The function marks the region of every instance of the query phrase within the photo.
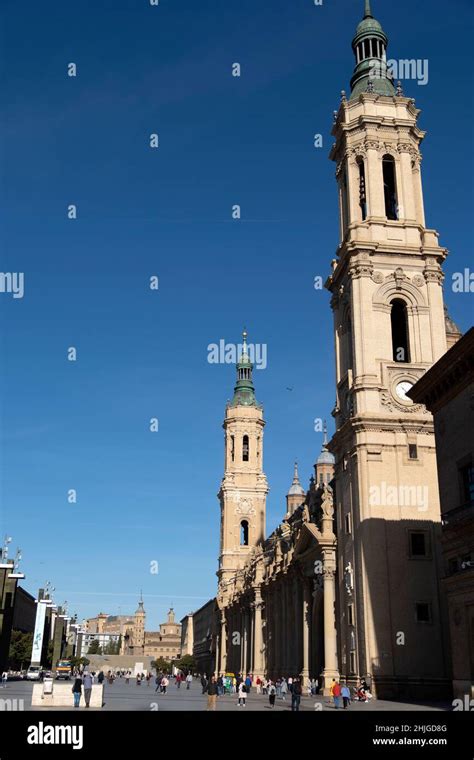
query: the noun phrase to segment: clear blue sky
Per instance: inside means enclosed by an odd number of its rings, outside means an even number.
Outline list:
[[[270,532],[281,517],[295,457],[305,486],[322,441],[312,427],[315,417],[330,417],[335,398],[332,322],[328,293],[313,290],[313,277],[327,275],[339,238],[334,166],[328,159],[333,112],[354,68],[351,40],[362,14],[363,0],[327,0],[318,8],[309,0],[162,0],[156,9],[145,0],[7,1],[3,4],[1,52],[1,270],[26,273],[24,299],[0,294],[1,356],[1,472],[2,528],[22,547],[26,589],[33,592],[48,578],[56,585],[55,599],[80,616],[134,611],[142,587],[150,630],[159,625],[172,601],[179,617],[215,595],[219,529],[218,487],[223,473],[223,414],[234,385],[234,366],[207,363],[207,345],[220,339],[236,342],[245,323],[251,341],[268,345],[268,368],[254,372],[257,395],[266,410],[264,464],[270,486],[266,525]],[[429,132],[422,149],[427,225],[436,228],[451,254],[446,265],[446,301],[461,330],[469,328],[472,295],[451,293],[450,275],[472,264],[470,221],[472,214],[472,13],[470,0],[374,1],[373,8],[390,39],[389,57],[429,59],[429,84],[403,83],[422,111],[420,125]],[[151,132],[159,132],[160,148],[153,152],[147,143]],[[148,278],[155,273],[161,279],[158,293],[148,290]],[[77,203],[78,220],[66,220],[66,207]],[[242,220],[231,220],[231,205],[241,204]],[[69,61],[78,64],[77,78],[65,75]],[[324,148],[313,148],[313,134],[323,133]],[[77,362],[66,361],[67,347],[77,347]],[[243,76],[232,78],[231,63],[240,62]],[[148,421],[159,417],[159,433],[149,433]],[[68,504],[67,490],[77,488],[77,504]],[[152,560],[159,561],[158,576],[148,571]]]

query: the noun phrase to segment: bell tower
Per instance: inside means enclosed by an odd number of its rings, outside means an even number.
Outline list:
[[[225,581],[233,577],[244,565],[252,548],[264,540],[265,532],[266,496],[268,492],[267,480],[263,470],[263,408],[256,400],[252,377],[253,367],[248,354],[247,333],[244,329],[242,346],[237,365],[237,379],[232,400],[227,405],[224,423],[225,469],[218,497],[220,502],[221,518],[219,568],[218,572],[219,584],[224,592]]]
[[[418,125],[419,112],[412,98],[405,97],[399,84],[395,87],[385,61],[388,39],[366,0],[364,16],[358,26],[352,44],[356,61],[349,98],[344,92],[333,126],[334,143],[329,157],[335,162],[339,201],[340,241],[327,285],[332,295],[336,364],[336,431],[328,449],[335,455],[335,487],[338,533],[338,643],[340,672],[350,680],[369,676],[376,694],[388,698],[408,694],[420,696],[442,692],[447,675],[444,609],[439,585],[440,563],[439,541],[440,517],[433,421],[426,409],[406,396],[410,388],[446,350],[446,331],[442,291],[442,268],[448,251],[438,244],[438,233],[425,225],[420,167],[420,145],[425,135]]]

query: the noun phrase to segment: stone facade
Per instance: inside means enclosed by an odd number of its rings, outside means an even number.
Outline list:
[[[443,582],[448,601],[452,660],[453,693],[456,698],[474,698],[474,420],[474,328],[471,328],[428,372],[423,377],[410,391],[410,396],[415,403],[422,403],[433,413],[434,419],[442,521]]]

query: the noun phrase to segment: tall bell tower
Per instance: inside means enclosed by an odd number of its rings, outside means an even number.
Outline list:
[[[446,350],[446,331],[442,291],[442,264],[448,253],[438,242],[438,233],[425,225],[420,166],[420,145],[425,135],[418,125],[419,112],[412,98],[405,97],[399,84],[395,87],[386,63],[387,37],[366,0],[363,20],[358,25],[352,45],[356,61],[349,98],[343,93],[332,131],[335,141],[329,157],[335,162],[339,201],[340,241],[327,284],[334,316],[337,391],[335,409],[336,431],[329,447],[336,459],[335,484],[338,536],[338,644],[340,672],[350,680],[362,676],[371,678],[375,693],[384,697],[439,694],[447,682],[447,645],[444,607],[440,592],[439,506],[433,420],[423,405],[414,404],[406,394],[410,388]]]
[[[268,492],[267,480],[263,470],[263,408],[256,400],[252,377],[252,364],[249,357],[247,343],[247,332],[244,330],[242,348],[237,365],[237,381],[235,386],[233,399],[227,405],[224,422],[225,470],[218,496],[221,510],[220,554],[218,575],[220,588],[224,590],[226,581],[234,576],[244,565],[252,548],[264,540],[265,532],[266,496]]]

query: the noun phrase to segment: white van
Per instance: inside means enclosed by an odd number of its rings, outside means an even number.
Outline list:
[[[31,664],[27,671],[26,678],[28,680],[40,680],[41,671],[41,667],[39,666],[31,666]]]

